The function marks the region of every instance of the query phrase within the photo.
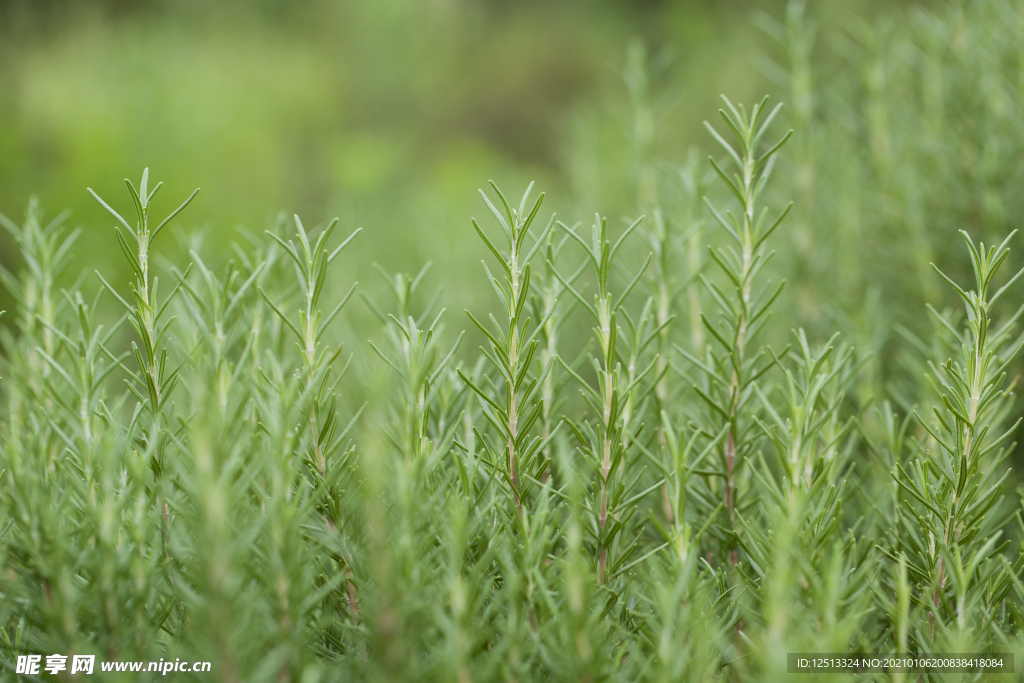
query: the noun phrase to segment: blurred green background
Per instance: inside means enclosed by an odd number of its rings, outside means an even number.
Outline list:
[[[86,186],[128,212],[123,177],[138,178],[144,165],[165,185],[159,206],[168,211],[197,186],[203,190],[180,221],[185,229],[206,228],[210,240],[226,245],[240,224],[257,233],[272,225],[278,212],[299,213],[309,225],[340,215],[344,229],[365,228],[356,257],[348,257],[353,276],[373,288],[368,266],[375,259],[390,269],[416,270],[428,259],[435,263],[434,279],[446,282],[449,306],[463,306],[478,287],[481,249],[468,220],[482,213],[476,190],[492,178],[516,199],[531,179],[548,194],[546,207],[568,222],[590,219],[595,211],[615,217],[640,214],[629,177],[631,160],[629,96],[622,77],[630,41],[647,45],[660,106],[655,153],[659,160],[680,163],[693,143],[710,152],[714,144],[700,123],[716,116],[719,92],[748,104],[772,89],[758,63],[771,41],[751,20],[759,11],[780,16],[785,3],[765,0],[572,2],[436,0],[199,2],[55,1],[0,2],[0,212],[19,220],[30,194],[37,193],[50,216],[67,207],[86,233],[76,249],[83,263],[128,281],[107,215],[87,196]],[[815,13],[841,21],[848,10],[871,8],[866,2],[830,2]],[[0,231],[0,263],[17,267],[10,236]],[[173,238],[159,247],[177,261]]]

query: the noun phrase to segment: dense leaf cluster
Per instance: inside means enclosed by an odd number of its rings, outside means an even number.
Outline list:
[[[34,200],[21,224],[2,218],[21,251],[24,268],[0,276],[18,304],[2,337],[0,439],[0,667],[11,670],[19,653],[90,653],[107,660],[210,660],[221,681],[477,680],[774,681],[786,676],[786,652],[1024,652],[1024,559],[1020,498],[1008,490],[1015,429],[1012,367],[1023,344],[1015,276],[1003,275],[1014,234],[987,248],[973,229],[963,232],[974,284],[946,266],[931,276],[959,298],[958,309],[930,309],[932,335],[903,330],[902,364],[880,344],[856,348],[815,318],[776,344],[778,320],[816,279],[796,273],[798,288],[783,288],[777,265],[806,267],[789,234],[812,233],[821,204],[800,205],[805,171],[819,163],[799,99],[792,133],[774,134],[780,111],[763,100],[749,109],[726,100],[720,125],[708,127],[721,149],[706,168],[693,161],[681,172],[683,211],[666,210],[656,181],[637,190],[644,216],[618,224],[597,214],[589,230],[540,215],[543,199],[528,187],[517,207],[494,184],[480,195],[492,220],[474,226],[493,309],[469,312],[469,334],[448,335],[441,295],[423,296],[427,267],[414,276],[380,270],[392,301],[362,297],[381,323],[366,348],[344,356],[342,323],[355,288],[344,271],[357,235],[336,239],[337,220],[308,231],[297,216],[261,236],[242,231],[228,254],[208,254],[201,237],[178,232],[191,266],[181,269],[160,256],[164,230],[192,197],[152,229],[148,172],[128,188],[135,224],[97,196],[116,223],[109,242],[122,250],[134,277],[123,284],[72,271],[77,232],[64,229],[64,214],[47,223]],[[801,6],[792,2],[783,32],[795,72],[804,69],[809,32]],[[628,75],[637,120],[650,118],[643,65],[634,60]],[[640,181],[654,178],[649,139],[637,139]],[[884,147],[870,146],[877,176],[893,172]],[[797,175],[782,173],[792,147]],[[826,197],[843,193],[820,179]],[[160,290],[156,269],[174,284]],[[792,188],[798,203],[779,201]]]

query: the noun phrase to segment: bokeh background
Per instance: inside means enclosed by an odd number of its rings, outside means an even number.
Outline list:
[[[0,212],[19,220],[30,195],[37,194],[50,215],[67,208],[86,232],[77,249],[82,262],[127,281],[109,219],[85,192],[87,186],[127,211],[124,177],[138,178],[144,165],[165,185],[161,205],[167,210],[196,186],[203,190],[180,221],[185,230],[205,229],[213,247],[235,238],[239,224],[257,233],[273,224],[279,212],[298,213],[308,225],[340,216],[344,228],[364,227],[356,258],[348,259],[353,278],[373,289],[370,262],[411,271],[431,259],[454,307],[468,306],[479,284],[481,248],[468,221],[482,209],[476,191],[491,178],[517,199],[530,180],[547,193],[547,206],[570,223],[600,213],[614,217],[638,215],[628,70],[630,49],[645,49],[657,119],[655,155],[673,193],[672,165],[684,162],[691,146],[700,146],[703,159],[715,146],[701,122],[716,115],[719,93],[748,104],[768,92],[782,94],[766,75],[765,56],[778,47],[761,27],[760,14],[782,17],[785,3],[773,0],[543,2],[527,0],[232,1],[102,2],[0,1]],[[819,18],[841,30],[855,13],[870,15],[879,3],[852,1],[823,2]],[[0,263],[16,269],[13,241],[0,230]],[[177,261],[175,240],[166,238],[160,249]]]
[[[836,0],[808,3],[797,0],[514,2],[493,0],[259,1],[0,0],[0,211],[17,221],[34,193],[50,215],[70,208],[72,225],[84,228],[71,278],[83,276],[86,292],[98,289],[94,268],[125,289],[130,278],[107,216],[85,191],[89,186],[125,213],[131,213],[123,178],[138,179],[144,167],[165,184],[156,211],[169,211],[196,186],[203,191],[158,246],[161,268],[186,266],[188,241],[201,234],[203,258],[217,260],[245,230],[257,235],[296,212],[309,227],[339,216],[343,232],[364,227],[331,288],[340,296],[355,280],[370,299],[386,300],[385,287],[372,265],[413,273],[432,261],[426,289],[442,286],[450,336],[467,327],[462,309],[486,312],[494,303],[479,266],[486,254],[469,221],[487,216],[476,192],[493,178],[515,202],[531,180],[546,193],[545,208],[569,224],[608,215],[615,231],[637,216],[661,211],[680,241],[671,261],[681,282],[708,264],[702,245],[723,241],[701,199],[707,193],[721,207],[730,202],[707,162],[709,153],[728,161],[703,124],[717,119],[720,94],[749,106],[767,94],[785,104],[771,135],[794,130],[763,200],[776,211],[794,200],[794,210],[773,239],[777,252],[767,275],[789,283],[765,338],[778,349],[799,325],[820,343],[836,332],[871,359],[859,375],[858,394],[863,409],[885,398],[908,411],[923,387],[924,365],[937,325],[925,306],[959,311],[960,305],[929,266],[932,261],[961,281],[972,276],[958,229],[990,244],[1006,237],[1024,211],[1024,5],[1020,0]],[[381,330],[369,308],[357,300],[339,318],[338,340],[362,344]],[[698,346],[700,293],[680,297],[676,313]],[[10,236],[0,229],[0,265],[15,271],[21,266]],[[0,288],[0,309],[11,308],[8,294]],[[585,319],[570,322],[585,339]]]

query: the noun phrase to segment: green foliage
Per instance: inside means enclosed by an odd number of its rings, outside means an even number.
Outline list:
[[[937,272],[960,295],[966,307],[968,324],[962,332],[949,328],[961,347],[962,361],[932,365],[931,380],[940,398],[930,421],[914,413],[927,435],[923,456],[906,463],[896,462],[893,476],[903,494],[899,530],[889,540],[888,557],[905,562],[908,580],[921,592],[911,593],[914,603],[929,610],[929,628],[912,631],[912,640],[924,644],[935,640],[937,625],[960,643],[994,637],[985,631],[1016,617],[1015,609],[1003,602],[1024,565],[1024,552],[1012,564],[1002,553],[1011,546],[1009,539],[999,542],[1012,515],[1001,491],[1009,473],[1005,465],[1010,443],[1020,420],[1000,434],[1007,412],[1010,389],[1005,387],[1006,370],[1024,343],[1013,338],[1015,324],[1024,309],[1020,309],[1003,324],[990,330],[992,306],[1024,272],[1020,271],[996,292],[991,292],[997,270],[1007,257],[1009,237],[1001,244],[986,251],[983,243],[978,246],[964,233],[975,275],[975,288],[968,293],[936,267]]]
[[[625,333],[618,323],[619,314],[628,317],[623,308],[630,293],[639,282],[650,261],[649,256],[620,294],[615,295],[610,291],[611,269],[617,252],[640,222],[634,221],[612,245],[608,236],[606,219],[595,216],[590,245],[569,227],[561,225],[585,250],[588,266],[592,266],[598,289],[591,304],[565,279],[556,273],[562,284],[591,316],[595,324],[594,333],[600,355],[592,361],[597,380],[592,387],[566,364],[565,369],[577,378],[582,386],[582,394],[593,415],[594,423],[568,420],[583,455],[597,477],[584,504],[591,515],[587,529],[594,540],[598,584],[604,584],[631,566],[625,563],[635,552],[637,544],[632,538],[630,522],[636,510],[634,503],[650,491],[638,492],[637,487],[643,476],[643,469],[631,465],[638,455],[629,449],[633,438],[630,410],[639,392],[638,386],[654,367],[653,363],[638,372],[634,354],[650,343],[657,333],[647,335],[644,325],[637,326],[629,319],[630,327],[640,332],[640,339],[633,339],[632,348],[623,353],[619,344]]]
[[[725,104],[721,125],[707,128],[725,154],[702,166],[696,154],[666,175],[655,159],[658,95],[643,49],[632,46],[625,74],[630,93],[636,216],[619,222],[596,215],[589,233],[554,218],[536,226],[544,195],[512,205],[494,183],[482,197],[494,220],[489,230],[471,220],[493,309],[469,311],[472,328],[452,334],[445,327],[444,293],[424,295],[432,274],[380,271],[388,298],[361,293],[380,329],[364,330],[351,306],[354,236],[337,239],[338,219],[308,230],[298,217],[258,236],[241,229],[228,251],[201,232],[176,231],[179,249],[156,241],[192,198],[151,228],[148,172],[128,191],[137,214],[134,225],[97,197],[116,222],[107,246],[120,248],[132,274],[127,284],[107,275],[76,278],[78,231],[66,232],[63,214],[47,224],[33,199],[21,225],[0,216],[21,254],[22,268],[0,275],[15,304],[0,355],[0,667],[24,653],[94,653],[102,660],[210,660],[208,680],[281,682],[442,680],[775,681],[787,676],[787,652],[1024,653],[1023,495],[1010,493],[1018,408],[1013,391],[1022,346],[1019,274],[1001,278],[1014,235],[984,247],[996,223],[963,231],[975,284],[967,289],[956,255],[936,247],[934,284],[950,284],[956,309],[921,278],[919,246],[933,239],[852,195],[847,180],[901,196],[916,191],[895,166],[909,140],[882,135],[884,98],[869,88],[863,114],[870,140],[835,177],[816,174],[836,151],[823,148],[820,126],[839,125],[815,109],[815,29],[801,4],[790,3],[784,23],[761,22],[787,47],[794,133],[776,132],[786,109]],[[864,223],[842,216],[838,239],[868,240],[878,230],[891,230],[893,251],[912,254],[894,301],[857,292],[872,283],[865,245],[850,245],[857,287],[833,286],[808,262],[832,245],[821,237],[832,199],[872,214]],[[965,17],[993,21],[980,0],[942,15],[952,26]],[[837,303],[829,315],[805,315],[806,295],[817,301],[832,291]],[[1017,199],[993,180],[989,208]],[[948,27],[916,15],[928,42]],[[865,26],[854,30],[865,49],[885,41]],[[892,338],[877,329],[899,311],[904,323]],[[910,680],[896,672],[844,677],[850,680]],[[931,328],[915,322],[914,306],[930,315]],[[866,63],[897,68],[869,50]],[[1009,50],[1002,38],[978,50]],[[955,166],[953,151],[930,151]]]
[[[748,348],[767,321],[771,305],[782,291],[783,283],[773,287],[768,283],[755,287],[755,282],[773,254],[765,251],[764,244],[790,211],[788,207],[769,221],[766,207],[758,211],[757,202],[771,174],[776,154],[789,137],[789,133],[762,152],[759,145],[781,106],[777,106],[763,119],[768,98],[753,107],[750,113],[725,99],[728,111],[721,111],[722,119],[737,140],[740,149],[733,148],[709,123],[708,128],[736,166],[736,172],[730,177],[712,157],[711,165],[739,204],[738,216],[731,211],[724,216],[709,203],[709,211],[733,240],[727,248],[709,248],[709,254],[729,282],[724,289],[704,276],[702,282],[721,313],[721,320],[714,323],[704,316],[700,320],[720,349],[708,348],[704,359],[697,358],[684,349],[680,349],[682,355],[703,372],[701,382],[692,386],[708,408],[699,419],[706,438],[717,441],[717,468],[703,470],[702,475],[706,489],[695,498],[705,506],[699,516],[710,518],[722,513],[726,519],[713,527],[718,540],[718,557],[730,557],[731,564],[736,565],[736,531],[746,506],[745,491],[737,490],[737,482],[760,443],[756,430],[757,408],[750,405],[756,381],[772,366],[765,360],[766,350],[749,353]]]
[[[531,261],[544,244],[554,222],[554,216],[530,246],[527,242],[530,228],[545,197],[542,193],[527,214],[527,203],[532,185],[525,192],[518,210],[511,209],[503,194],[491,183],[504,208],[504,216],[481,190],[481,196],[502,230],[508,253],[501,252],[473,219],[473,225],[481,239],[500,264],[505,277],[499,281],[483,263],[486,278],[501,302],[504,325],[490,315],[493,331],[467,312],[472,321],[490,342],[490,353],[482,348],[483,354],[498,373],[500,384],[496,385],[486,376],[491,391],[485,391],[460,371],[460,376],[484,402],[481,409],[489,424],[497,430],[497,441],[476,432],[485,447],[491,468],[500,475],[513,499],[519,520],[524,521],[524,502],[527,508],[533,485],[547,465],[542,456],[544,441],[530,432],[541,414],[542,404],[538,399],[543,381],[550,370],[550,360],[537,376],[531,376],[534,356],[540,343],[538,337],[547,322],[548,312],[531,328],[525,307],[530,298]]]

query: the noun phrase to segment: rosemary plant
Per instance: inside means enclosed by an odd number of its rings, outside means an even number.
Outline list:
[[[594,540],[598,583],[603,584],[629,565],[624,564],[636,550],[636,542],[629,538],[629,523],[635,511],[634,504],[643,493],[634,496],[643,471],[635,473],[628,460],[636,457],[635,449],[629,449],[632,425],[627,412],[637,393],[637,385],[654,369],[654,361],[643,370],[636,370],[635,356],[631,357],[625,374],[620,370],[621,358],[616,347],[623,334],[617,320],[626,299],[639,282],[650,262],[649,256],[620,294],[616,295],[611,292],[611,269],[616,254],[641,221],[634,221],[612,245],[607,232],[607,220],[596,215],[589,244],[566,225],[561,225],[584,249],[598,286],[593,302],[589,302],[564,278],[562,284],[593,318],[600,356],[592,360],[597,379],[595,387],[583,380],[565,363],[565,369],[576,376],[582,387],[581,391],[594,416],[594,423],[569,421],[583,454],[596,476],[585,503],[592,518],[587,528]],[[635,349],[646,344],[633,344]]]
[[[494,331],[467,313],[476,326],[488,339],[491,351],[482,351],[499,375],[498,384],[487,378],[490,391],[486,391],[460,370],[459,375],[487,405],[481,404],[484,416],[497,431],[502,447],[485,435],[478,439],[484,444],[495,472],[499,473],[513,500],[519,519],[525,524],[524,505],[532,488],[547,466],[541,457],[545,443],[530,431],[543,410],[539,395],[544,377],[550,368],[550,364],[537,376],[531,376],[533,357],[540,343],[538,337],[553,310],[546,311],[545,316],[531,328],[530,319],[524,316],[530,292],[531,260],[544,245],[554,223],[554,215],[532,244],[526,243],[530,228],[543,202],[543,192],[527,212],[527,202],[533,186],[528,187],[517,211],[513,210],[493,182],[492,187],[501,201],[504,212],[499,212],[481,189],[482,198],[501,228],[507,251],[501,252],[473,219],[473,225],[481,239],[499,262],[503,273],[501,280],[493,276],[484,262],[484,271],[489,283],[503,305],[504,325],[490,316]]]
[[[270,298],[264,290],[259,289],[261,296],[295,337],[300,354],[304,379],[303,400],[309,426],[309,436],[304,465],[310,483],[321,495],[313,500],[326,527],[321,527],[322,542],[329,547],[334,566],[328,570],[328,579],[343,574],[346,579],[347,595],[345,601],[352,624],[359,626],[359,602],[354,577],[356,570],[348,540],[353,534],[346,527],[344,493],[352,487],[352,461],[356,455],[347,438],[359,413],[342,429],[336,410],[336,389],[348,367],[347,362],[332,381],[333,364],[342,353],[343,344],[331,352],[321,341],[330,324],[336,318],[355,290],[355,283],[325,317],[318,306],[325,290],[328,268],[362,229],[357,229],[337,246],[328,251],[327,243],[338,223],[338,219],[333,220],[311,240],[300,219],[295,215],[297,245],[293,240],[286,241],[271,230],[266,232],[284,251],[293,263],[300,295],[298,323],[293,322]]]
[[[765,250],[764,244],[789,212],[789,206],[769,222],[766,208],[757,205],[770,176],[776,155],[788,138],[789,133],[762,152],[759,146],[781,105],[766,114],[767,98],[754,106],[749,113],[723,97],[728,109],[720,111],[724,122],[735,137],[738,148],[732,146],[707,123],[707,127],[736,166],[736,172],[730,177],[712,157],[711,165],[739,204],[738,215],[728,210],[725,215],[709,203],[712,214],[733,241],[728,248],[710,248],[709,253],[726,278],[725,289],[703,276],[702,281],[719,308],[721,318],[718,325],[702,315],[704,326],[720,347],[717,351],[709,349],[705,360],[681,348],[683,356],[703,372],[701,383],[693,387],[707,405],[704,432],[710,439],[726,428],[725,439],[717,446],[717,462],[703,476],[707,491],[696,496],[703,503],[699,514],[725,516],[711,528],[718,541],[718,557],[734,566],[738,560],[737,545],[738,514],[747,504],[742,490],[737,490],[737,481],[747,466],[760,440],[755,420],[757,409],[750,403],[756,380],[771,367],[765,351],[752,348],[754,339],[767,321],[771,305],[781,292],[783,286],[755,285],[772,253]]]
[[[787,652],[1024,653],[1024,491],[1013,492],[1020,363],[1020,276],[996,278],[1010,251],[1004,225],[1020,205],[1014,153],[1020,150],[1019,48],[1024,22],[1010,4],[979,0],[911,17],[908,27],[858,22],[823,56],[827,17],[795,0],[782,22],[763,21],[786,52],[777,80],[793,101],[797,149],[790,165],[782,138],[768,138],[780,110],[724,104],[721,160],[656,163],[673,155],[645,50],[634,45],[629,56],[633,162],[619,192],[587,197],[601,208],[587,236],[569,221],[534,225],[544,200],[529,188],[515,208],[495,186],[481,196],[497,227],[473,226],[490,254],[483,272],[500,305],[492,315],[468,314],[484,348],[471,350],[444,315],[445,293],[424,297],[428,267],[412,275],[379,268],[384,286],[360,292],[382,325],[368,330],[346,305],[356,289],[343,262],[356,234],[337,240],[338,220],[312,230],[282,218],[268,234],[241,229],[228,250],[211,234],[177,224],[191,197],[159,224],[149,216],[159,185],[126,183],[137,215],[130,222],[101,199],[131,276],[127,297],[106,270],[98,282],[84,275],[81,231],[65,229],[66,213],[47,223],[34,199],[21,225],[0,217],[18,253],[4,253],[0,281],[12,299],[0,335],[0,663],[5,680],[34,683],[52,674],[30,670],[30,656],[58,660],[59,655],[94,655],[98,663],[210,661],[194,680],[317,683],[340,681],[778,681],[788,674]],[[946,243],[951,216],[963,226],[974,285]],[[947,680],[936,673],[868,671],[836,680]],[[776,233],[789,208],[775,213],[776,189],[797,199],[797,227]],[[650,218],[621,225],[602,217],[639,210]],[[364,332],[369,343],[343,358],[344,341]],[[179,236],[180,252],[158,248],[168,227]],[[794,343],[783,351],[766,345],[791,327]],[[782,274],[796,276],[796,297],[782,294]],[[924,143],[903,122],[919,120],[930,134]],[[192,265],[181,269],[161,254],[183,253]],[[941,264],[939,276],[922,277],[925,259]],[[914,70],[892,60],[897,41]],[[945,280],[959,311],[934,286]]]
[[[137,279],[130,287],[135,304],[128,303],[99,275],[104,285],[126,309],[129,321],[141,339],[142,351],[134,343],[132,348],[137,364],[137,373],[124,368],[130,377],[126,385],[144,408],[150,420],[148,427],[143,427],[141,446],[151,459],[154,472],[158,477],[165,466],[166,452],[162,425],[172,423],[170,402],[173,391],[179,380],[178,370],[167,367],[168,354],[166,346],[161,345],[170,329],[171,322],[161,322],[164,313],[178,291],[178,287],[161,303],[158,297],[159,277],[151,276],[150,267],[155,239],[168,223],[184,209],[198,193],[198,189],[155,228],[151,228],[149,221],[150,204],[163,183],[158,183],[150,193],[148,186],[148,167],[143,173],[138,191],[128,179],[124,180],[135,205],[137,222],[134,228],[90,189],[94,198],[117,222],[115,233],[118,243]]]
[[[1012,337],[1021,309],[1002,326],[993,326],[990,318],[994,305],[1023,273],[1023,269],[993,293],[996,273],[1009,254],[1009,238],[987,250],[964,233],[975,275],[975,288],[967,292],[936,267],[937,271],[965,302],[968,323],[962,332],[950,329],[960,343],[962,359],[932,366],[932,381],[940,400],[930,421],[914,413],[929,437],[920,454],[907,468],[898,461],[892,474],[903,494],[900,528],[906,532],[893,538],[886,554],[905,565],[914,603],[927,608],[929,625],[912,631],[910,637],[924,646],[932,643],[938,632],[959,646],[976,645],[992,638],[988,630],[1007,617],[1000,607],[1024,565],[1024,551],[1013,564],[999,556],[1011,541],[999,541],[1009,517],[1001,490],[1009,474],[1004,464],[1019,420],[1005,430],[1006,401],[1013,387],[1006,388],[1006,369],[1024,343]]]

